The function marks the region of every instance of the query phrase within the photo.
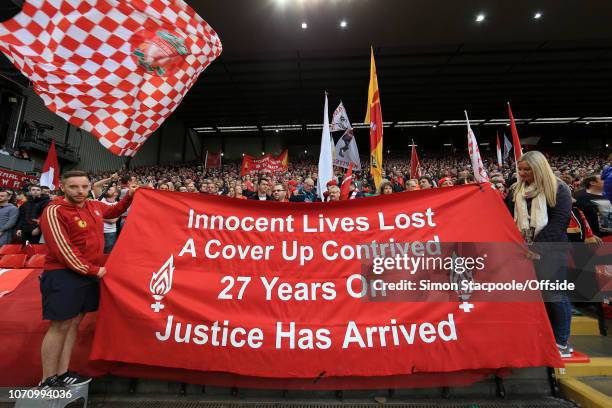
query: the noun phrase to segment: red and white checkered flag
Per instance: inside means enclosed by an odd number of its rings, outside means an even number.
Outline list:
[[[26,0],[21,13],[0,25],[0,48],[23,74],[33,82],[34,89],[43,99],[47,107],[72,124],[94,134],[103,146],[118,156],[133,156],[147,139],[177,107],[203,70],[222,52],[221,42],[215,31],[182,0]]]

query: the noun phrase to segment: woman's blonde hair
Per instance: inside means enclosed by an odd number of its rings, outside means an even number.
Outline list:
[[[384,189],[388,184],[392,189],[392,184],[389,180],[385,179],[384,178],[381,182],[377,191],[378,196],[379,195],[383,194],[384,190]]]
[[[541,192],[545,195],[548,207],[554,207],[556,203],[558,185],[558,181],[551,168],[545,156],[540,151],[531,151],[525,153],[520,157],[519,162],[526,162],[530,167],[533,173],[534,179],[533,183],[538,193]],[[514,200],[516,203],[517,195],[524,190],[525,182],[517,175],[518,180],[514,186],[513,202]]]

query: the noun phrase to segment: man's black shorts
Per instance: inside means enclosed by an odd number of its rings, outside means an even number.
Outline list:
[[[59,321],[66,320],[76,317],[79,313],[93,312],[98,310],[99,300],[99,279],[94,276],[90,276],[82,275],[74,271],[66,269],[59,269],[55,270],[45,270],[40,277],[40,286],[42,297],[43,320]]]

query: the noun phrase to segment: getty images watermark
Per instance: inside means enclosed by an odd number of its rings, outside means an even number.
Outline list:
[[[572,301],[589,302],[600,302],[612,293],[612,257],[612,246],[603,244],[598,246],[586,244],[544,243],[531,246],[515,243],[468,243],[462,242],[446,243],[432,241],[416,245],[397,243],[395,247],[378,248],[375,254],[371,247],[363,250],[361,274],[352,275],[347,282],[347,288],[353,297],[357,297],[370,301],[441,302],[463,300],[495,302],[519,302],[547,300],[555,294],[566,293]]]

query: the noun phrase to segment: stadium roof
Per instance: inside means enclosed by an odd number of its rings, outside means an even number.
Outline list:
[[[323,91],[329,92],[331,110],[342,99],[353,122],[361,122],[365,114],[369,76],[369,47],[373,46],[376,57],[384,121],[395,124],[402,122],[460,120],[465,108],[474,119],[505,118],[505,102],[511,100],[516,118],[575,118],[612,116],[612,3],[608,0],[519,0],[513,1],[493,0],[186,0],[219,34],[225,48],[222,56],[207,69],[176,112],[189,126],[203,128],[251,126],[262,130],[264,126],[317,124],[322,122]],[[478,14],[483,14],[483,21],[476,22]]]

